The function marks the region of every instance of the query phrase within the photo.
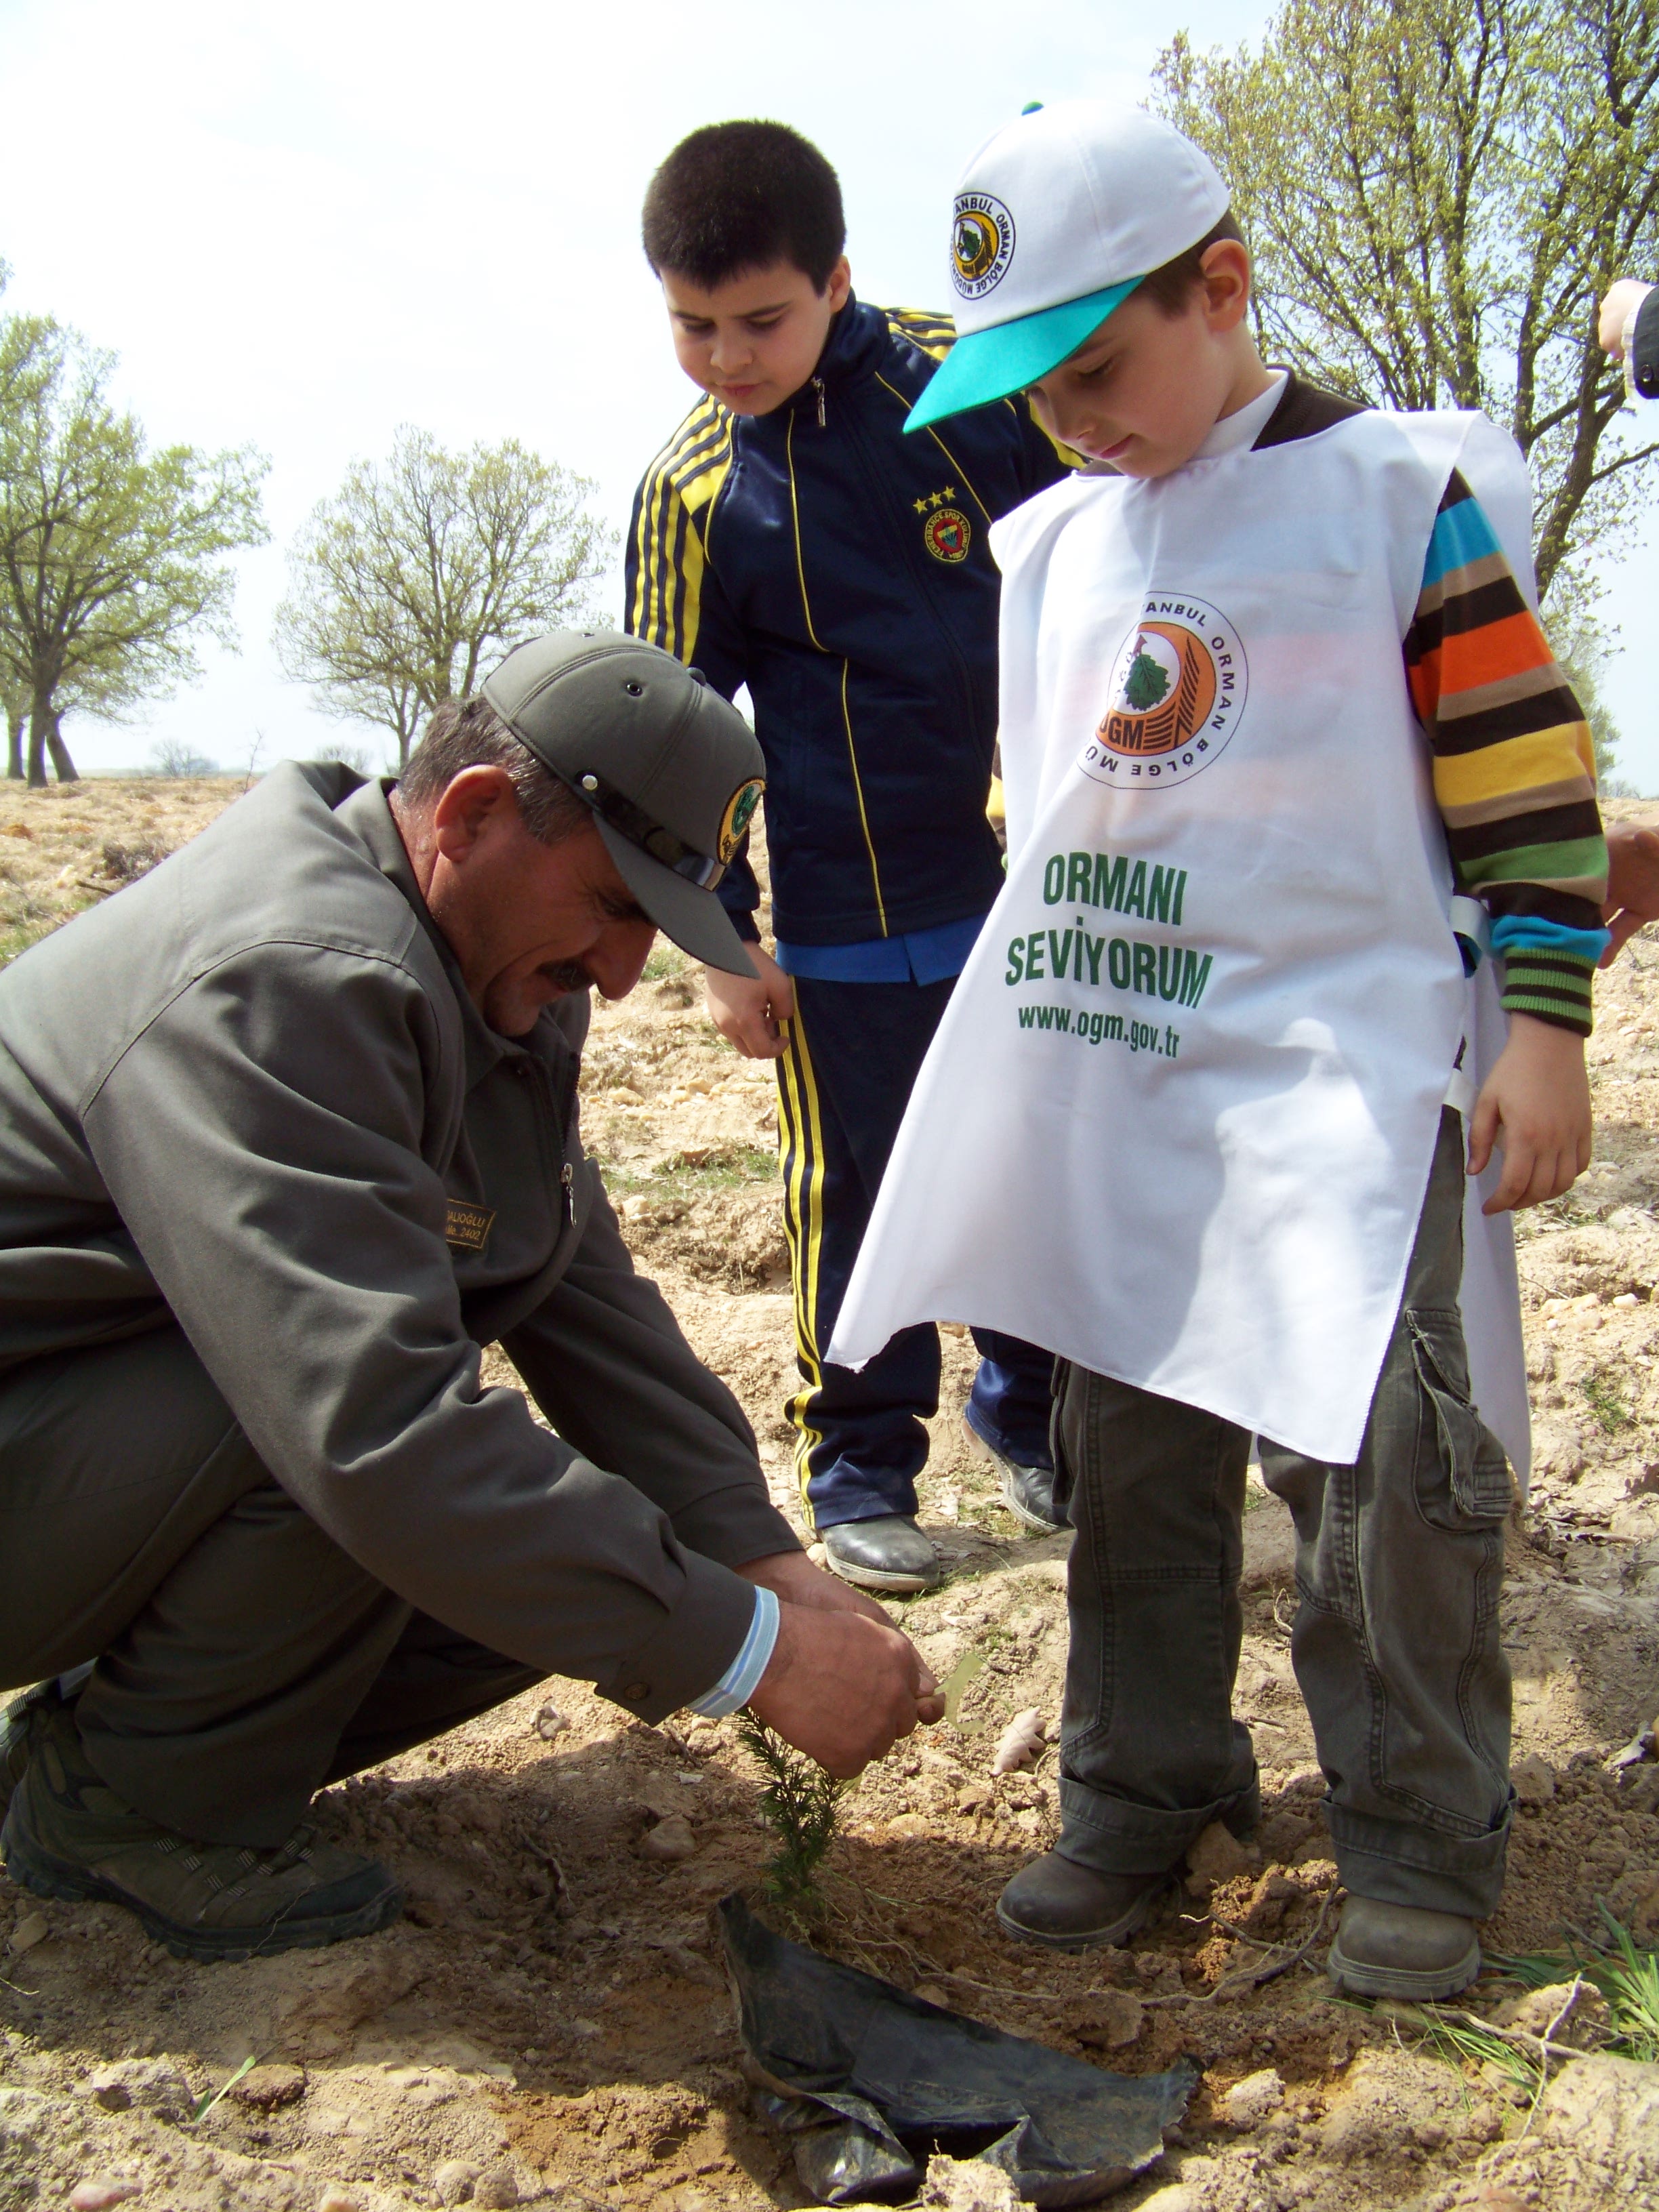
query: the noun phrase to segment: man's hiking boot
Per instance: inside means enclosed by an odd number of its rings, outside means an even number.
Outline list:
[[[911,1594],[936,1587],[941,1577],[941,1566],[933,1543],[918,1528],[914,1516],[892,1515],[832,1525],[822,1533],[827,1564],[839,1577],[858,1586],[891,1595]]]
[[[1481,1955],[1474,1921],[1462,1916],[1351,1896],[1346,1904],[1328,1957],[1328,1972],[1335,1986],[1357,1995],[1425,2002],[1443,2000],[1467,1988],[1480,1972]]]
[[[70,1709],[58,1702],[33,1729],[26,1770],[13,1792],[0,1846],[11,1880],[45,1897],[114,1903],[135,1913],[149,1934],[177,1956],[204,1960],[238,1960],[291,1948],[314,1948],[377,1929],[400,1915],[403,1895],[385,1868],[315,1838],[304,1824],[275,1850],[191,1841],[137,1813],[101,1782],[88,1765]]]
[[[1036,1534],[1051,1534],[1068,1525],[1060,1515],[1054,1502],[1054,1470],[1050,1467],[1022,1464],[988,1442],[964,1416],[963,1430],[971,1449],[990,1463],[999,1474],[1003,1503],[1014,1517]]]
[[[995,1911],[999,1924],[1008,1936],[1068,1951],[1103,1944],[1118,1944],[1142,1925],[1170,1875],[1098,1874],[1051,1851],[1028,1863],[1003,1889]]]
[[[34,1739],[63,1700],[58,1680],[55,1676],[25,1691],[0,1711],[0,1827],[3,1825],[9,1802],[27,1767]]]

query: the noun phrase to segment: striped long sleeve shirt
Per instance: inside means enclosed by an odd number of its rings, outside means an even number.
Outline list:
[[[1492,951],[1503,960],[1504,1007],[1589,1035],[1595,965],[1607,940],[1601,922],[1607,855],[1596,802],[1593,744],[1580,707],[1516,580],[1487,517],[1459,475],[1448,481],[1428,550],[1420,598],[1403,647],[1412,698],[1432,749],[1434,788],[1461,890],[1484,902],[1492,920]]]

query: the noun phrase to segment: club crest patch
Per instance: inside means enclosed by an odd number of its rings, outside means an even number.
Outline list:
[[[1015,246],[1015,225],[1006,204],[990,194],[969,192],[957,196],[954,208],[951,276],[957,291],[964,298],[979,299],[995,288],[1007,270]]]
[[[1231,624],[1209,604],[1181,593],[1149,593],[1139,620],[1126,637],[1112,665],[1107,708],[1079,764],[1096,781],[1124,788],[1166,787],[1188,780],[1214,761],[1230,741],[1245,708],[1249,672],[1242,643]]]
[[[758,779],[751,779],[739,787],[727,803],[719,832],[716,849],[717,856],[722,864],[730,863],[752,818],[763,791],[763,782]]]
[[[937,560],[951,565],[965,560],[971,543],[971,526],[966,515],[957,507],[945,507],[930,514],[924,526],[924,542],[929,553]]]

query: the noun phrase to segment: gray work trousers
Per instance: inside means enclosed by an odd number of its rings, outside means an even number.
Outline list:
[[[1355,1465],[1329,1466],[1262,1441],[1265,1483],[1290,1506],[1296,1523],[1297,1606],[1291,1653],[1328,1781],[1326,1808],[1341,1879],[1352,1893],[1378,1900],[1485,1917],[1499,1900],[1512,1800],[1508,1781],[1510,1683],[1499,1642],[1498,1603],[1510,1479],[1502,1450],[1471,1407],[1459,1304],[1464,1175],[1462,1123],[1446,1110],[1399,1313]],[[1218,1417],[1073,1366],[1057,1380],[1054,1454],[1077,1533],[1069,1570],[1070,1648],[1062,1726],[1060,1853],[1079,1863],[1112,1874],[1169,1870],[1212,1820],[1245,1832],[1257,1817],[1257,1773],[1249,1731],[1231,1712],[1243,1625],[1238,1592],[1249,1432]]]
[[[198,1839],[263,1848],[283,1842],[319,1787],[441,1734],[544,1678],[415,1612],[338,1548],[270,1477],[179,1330],[170,1327],[108,1346],[35,1359],[0,1380],[0,1684],[17,1686],[96,1661],[76,1711],[88,1759],[106,1784],[150,1819]]]

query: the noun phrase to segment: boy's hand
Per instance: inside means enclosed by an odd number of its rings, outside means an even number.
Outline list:
[[[1503,1152],[1503,1171],[1498,1188],[1482,1206],[1485,1215],[1537,1204],[1563,1194],[1589,1164],[1592,1146],[1592,1118],[1583,1039],[1571,1031],[1522,1013],[1511,1014],[1509,1041],[1479,1096],[1470,1128],[1468,1173],[1477,1175],[1487,1165],[1496,1141]]]
[[[787,1044],[779,1025],[794,1014],[794,998],[791,979],[758,945],[750,944],[746,947],[757,975],[751,980],[711,969],[705,971],[708,1012],[715,1027],[744,1057],[780,1057]]]

